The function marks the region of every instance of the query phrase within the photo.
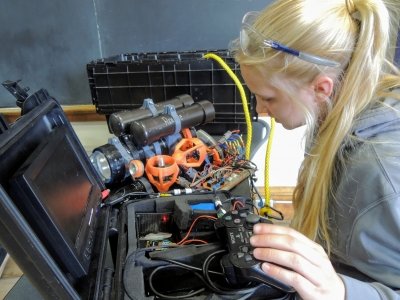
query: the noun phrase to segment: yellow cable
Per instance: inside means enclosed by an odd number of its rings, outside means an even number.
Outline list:
[[[208,53],[204,55],[204,58],[208,59],[210,58],[216,60],[229,75],[232,78],[236,85],[239,90],[241,96],[245,117],[247,128],[247,136],[245,153],[245,157],[248,161],[250,158],[250,153],[252,134],[252,126],[250,114],[248,109],[248,105],[246,95],[243,87],[240,81],[230,68],[223,60],[222,58],[217,55],[213,53]]]
[[[269,207],[271,206],[271,202],[270,187],[269,179],[270,163],[269,165],[272,144],[275,128],[275,119],[271,117],[270,132],[267,144],[265,159],[265,166],[264,187],[264,194],[265,202],[264,207],[260,210],[260,214],[263,215],[267,215],[269,212]]]
[[[223,60],[222,58],[215,54],[211,53],[204,54],[205,59],[211,58],[217,61],[224,69],[230,76],[234,81],[239,90],[241,96],[245,118],[247,126],[247,131],[246,152],[245,156],[249,161],[250,156],[252,133],[252,127],[251,118],[248,109],[247,99],[242,85],[237,77],[229,67]],[[270,131],[267,144],[265,159],[265,164],[264,189],[265,204],[263,208],[261,208],[260,213],[262,215],[268,215],[271,200],[269,182],[270,156],[272,144],[275,128],[275,121],[272,117],[271,120]]]

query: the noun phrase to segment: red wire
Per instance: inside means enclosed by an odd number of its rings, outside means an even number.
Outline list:
[[[216,220],[217,218],[212,216],[204,215],[200,215],[194,220],[189,229],[187,233],[183,239],[177,243],[177,245],[181,245],[182,243],[186,241],[190,234],[195,224],[199,219],[203,218],[207,219]]]
[[[236,209],[237,209],[236,206],[237,205],[241,204],[239,205],[242,207],[244,207],[243,203],[239,201],[235,201],[233,205],[233,208]]]
[[[203,244],[207,244],[208,242],[203,240],[197,239],[190,239],[192,240],[187,240],[181,243],[180,245],[184,245],[194,242],[198,242]]]

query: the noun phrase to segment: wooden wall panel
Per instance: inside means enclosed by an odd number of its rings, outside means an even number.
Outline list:
[[[63,109],[70,122],[80,122],[101,121],[106,121],[105,115],[98,114],[94,105],[72,105],[70,106],[62,106]],[[20,115],[20,108],[0,108],[0,112],[5,118],[8,123],[14,122]]]

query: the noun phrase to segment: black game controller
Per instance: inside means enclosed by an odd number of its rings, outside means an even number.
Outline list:
[[[214,222],[217,233],[222,240],[228,247],[229,253],[222,257],[221,264],[228,282],[234,285],[241,285],[253,282],[258,282],[266,284],[288,293],[295,292],[293,288],[270,276],[261,269],[261,262],[253,257],[252,252],[253,250],[250,244],[250,238],[252,234],[253,226],[258,223],[273,223],[267,219],[243,209],[244,210],[234,210],[229,212]]]

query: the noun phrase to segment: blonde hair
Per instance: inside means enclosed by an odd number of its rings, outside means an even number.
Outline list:
[[[243,53],[238,45],[232,52],[239,63],[255,67],[278,85],[275,74],[283,74],[299,85],[310,82],[319,74],[326,74],[334,80],[335,88],[323,120],[317,120],[310,112],[307,121],[309,133],[313,138],[298,175],[298,183],[294,192],[294,203],[295,213],[291,225],[311,239],[321,243],[330,254],[331,242],[328,215],[329,201],[334,199],[333,183],[335,182],[335,168],[344,162],[342,150],[344,145],[352,142],[351,130],[357,117],[367,108],[378,102],[381,97],[390,95],[391,90],[400,86],[399,70],[388,59],[390,38],[395,35],[390,28],[398,29],[397,16],[390,18],[388,7],[395,6],[386,1],[386,5],[382,0],[277,0],[260,13],[254,24],[254,28],[264,36],[278,41],[292,48],[339,62],[339,68],[326,67],[309,63],[290,55],[271,49],[262,49],[258,46],[259,55],[249,56]],[[293,93],[289,93],[293,99]]]

